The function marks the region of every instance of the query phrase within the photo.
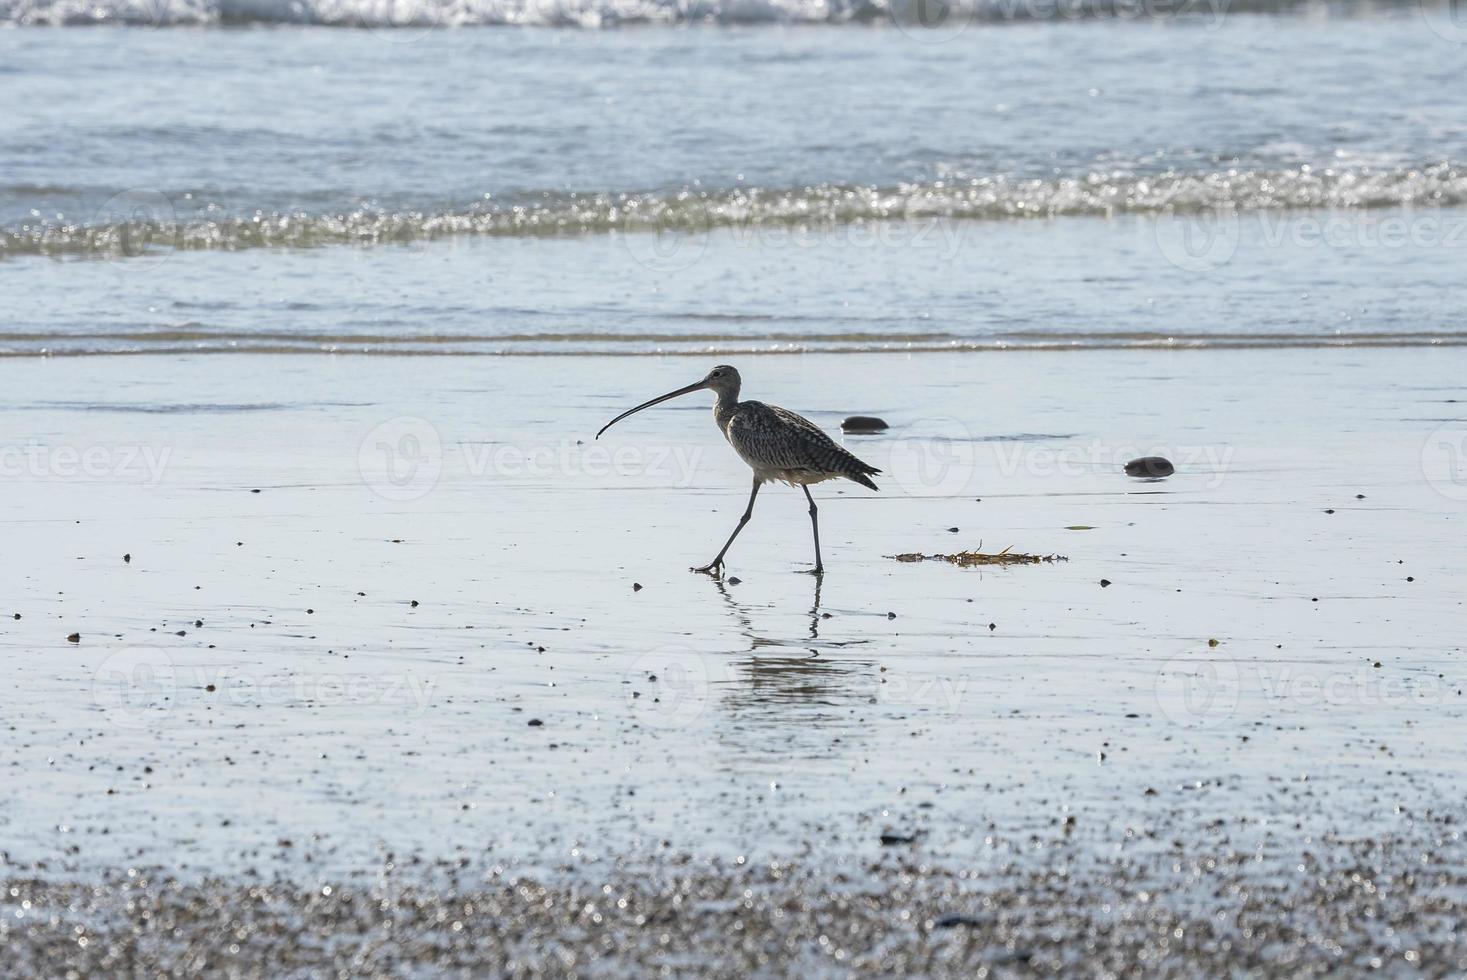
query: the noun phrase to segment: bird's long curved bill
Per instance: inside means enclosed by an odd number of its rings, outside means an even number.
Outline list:
[[[604,426],[596,435],[596,439],[614,424],[637,412],[673,398],[699,390],[705,387],[704,382],[701,381],[673,391],[643,403],[619,415]]]

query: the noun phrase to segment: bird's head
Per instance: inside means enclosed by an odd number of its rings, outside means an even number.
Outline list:
[[[703,379],[702,386],[717,393],[721,399],[727,396],[737,399],[741,386],[741,378],[737,369],[729,365],[717,365]]]

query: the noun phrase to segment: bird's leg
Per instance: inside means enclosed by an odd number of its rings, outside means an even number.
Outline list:
[[[752,490],[747,507],[729,538],[714,560],[705,566],[690,569],[691,571],[713,575],[720,575],[723,565],[723,558],[738,535],[751,518],[755,500],[760,487],[760,481],[756,478],[753,482]]]
[[[812,574],[823,575],[823,563],[820,550],[817,513],[818,509],[811,495],[807,485],[801,485],[809,503],[809,514],[811,519],[816,557],[816,564]]]

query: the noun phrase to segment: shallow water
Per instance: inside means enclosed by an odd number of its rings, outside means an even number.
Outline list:
[[[531,373],[516,359],[171,358],[167,385],[138,374],[131,358],[6,364],[4,392],[17,446],[5,455],[14,500],[5,535],[27,560],[0,626],[13,673],[2,828],[12,860],[50,859],[53,870],[161,863],[187,875],[252,867],[327,876],[361,873],[393,853],[544,868],[655,853],[832,861],[876,855],[881,832],[922,833],[923,854],[983,864],[1021,852],[1023,836],[1075,817],[1096,854],[1136,819],[1193,828],[1221,813],[1243,821],[1234,839],[1295,843],[1299,835],[1384,833],[1408,810],[1448,807],[1462,781],[1461,571],[1445,543],[1461,520],[1459,365],[1439,352],[1406,349],[1281,355],[1266,351],[953,354],[745,359],[746,394],[798,405],[827,426],[856,409],[885,415],[892,433],[846,444],[884,470],[881,493],[820,486],[826,580],[796,574],[811,561],[804,501],[787,489],[766,490],[720,584],[685,570],[711,556],[744,503],[747,475],[694,400],[634,417],[593,443],[590,433],[627,404],[685,381],[686,359],[625,359],[612,383],[597,359],[565,358]],[[1068,563],[984,571],[895,563],[890,554],[979,547],[1069,556]],[[1179,464],[1175,478],[1147,484],[1120,475],[1124,460],[1158,450]],[[851,400],[849,378],[880,377],[881,401]]]

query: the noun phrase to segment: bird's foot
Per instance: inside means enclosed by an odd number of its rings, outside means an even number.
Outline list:
[[[811,569],[804,569],[798,570],[798,573],[803,574],[808,574],[816,576],[823,576],[824,572],[823,565],[818,565]]]
[[[705,574],[716,578],[721,576],[724,565],[721,560],[716,560],[704,566],[690,568],[691,572]]]

